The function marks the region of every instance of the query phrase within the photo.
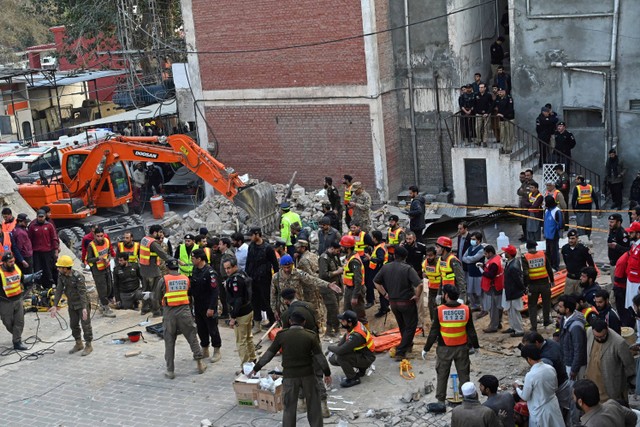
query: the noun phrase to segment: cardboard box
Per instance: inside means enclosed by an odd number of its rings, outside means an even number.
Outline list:
[[[268,412],[276,413],[282,410],[283,406],[282,385],[278,385],[276,389],[275,393],[265,390],[261,390],[259,389],[257,394],[258,400],[258,408],[264,410]]]
[[[258,397],[259,385],[258,380],[249,380],[245,375],[241,375],[234,381],[233,386],[236,396],[237,401],[239,406],[252,407],[258,407]]]

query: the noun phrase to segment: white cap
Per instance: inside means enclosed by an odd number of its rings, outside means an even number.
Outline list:
[[[153,162],[146,162],[146,166],[153,166]]]
[[[475,386],[473,382],[467,382],[462,385],[461,389],[463,396],[470,396],[474,395],[477,391]]]

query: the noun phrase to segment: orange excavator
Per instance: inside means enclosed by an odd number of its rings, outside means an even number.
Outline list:
[[[60,150],[61,158],[61,170],[59,176],[49,179],[43,176],[36,184],[19,184],[20,195],[35,209],[45,206],[50,206],[52,218],[59,224],[72,226],[60,233],[61,240],[71,240],[71,246],[85,234],[78,226],[85,222],[102,224],[115,242],[119,230],[130,231],[130,227],[143,224],[142,218],[136,215],[120,218],[102,218],[96,215],[99,210],[112,210],[122,208],[121,213],[127,211],[127,205],[132,199],[131,178],[125,162],[147,162],[180,163],[213,187],[219,193],[247,212],[251,225],[258,225],[267,230],[275,229],[277,222],[277,205],[273,186],[265,182],[250,186],[245,185],[234,170],[226,167],[188,136],[179,134],[166,137],[117,137],[89,146],[64,148]]]

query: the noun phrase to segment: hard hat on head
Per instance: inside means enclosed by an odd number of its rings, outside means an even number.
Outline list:
[[[358,321],[358,319],[357,315],[354,311],[350,310],[348,310],[338,315],[338,319],[343,320],[345,320],[354,324]]]
[[[436,244],[439,246],[450,249],[452,248],[452,240],[448,237],[444,236],[440,236],[437,240]]]
[[[293,264],[293,258],[289,255],[285,255],[280,258],[280,265],[283,266],[289,265]]]
[[[340,240],[340,246],[345,247],[355,247],[355,238],[352,236],[348,235],[344,235]]]
[[[63,255],[58,258],[56,265],[58,267],[71,268],[73,265],[73,261],[71,257],[67,255]]]

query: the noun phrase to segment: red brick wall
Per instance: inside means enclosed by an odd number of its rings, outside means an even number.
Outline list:
[[[362,34],[362,17],[359,1],[327,0],[279,0],[225,1],[193,0],[192,4],[197,46],[198,51],[230,51],[260,49],[313,43]],[[310,47],[262,52],[222,54],[199,54],[203,90],[209,90],[340,85],[366,83],[365,57],[362,37],[343,42]]]
[[[332,176],[336,185],[342,182],[342,175],[351,174],[355,179],[363,182],[368,192],[375,198],[374,174],[369,107],[365,105],[308,105],[304,106],[270,106],[206,107],[206,117],[214,132],[220,147],[218,159],[241,174],[249,173],[251,177],[275,183],[288,183],[294,170],[298,171],[296,182],[310,189],[321,188],[325,176]]]

